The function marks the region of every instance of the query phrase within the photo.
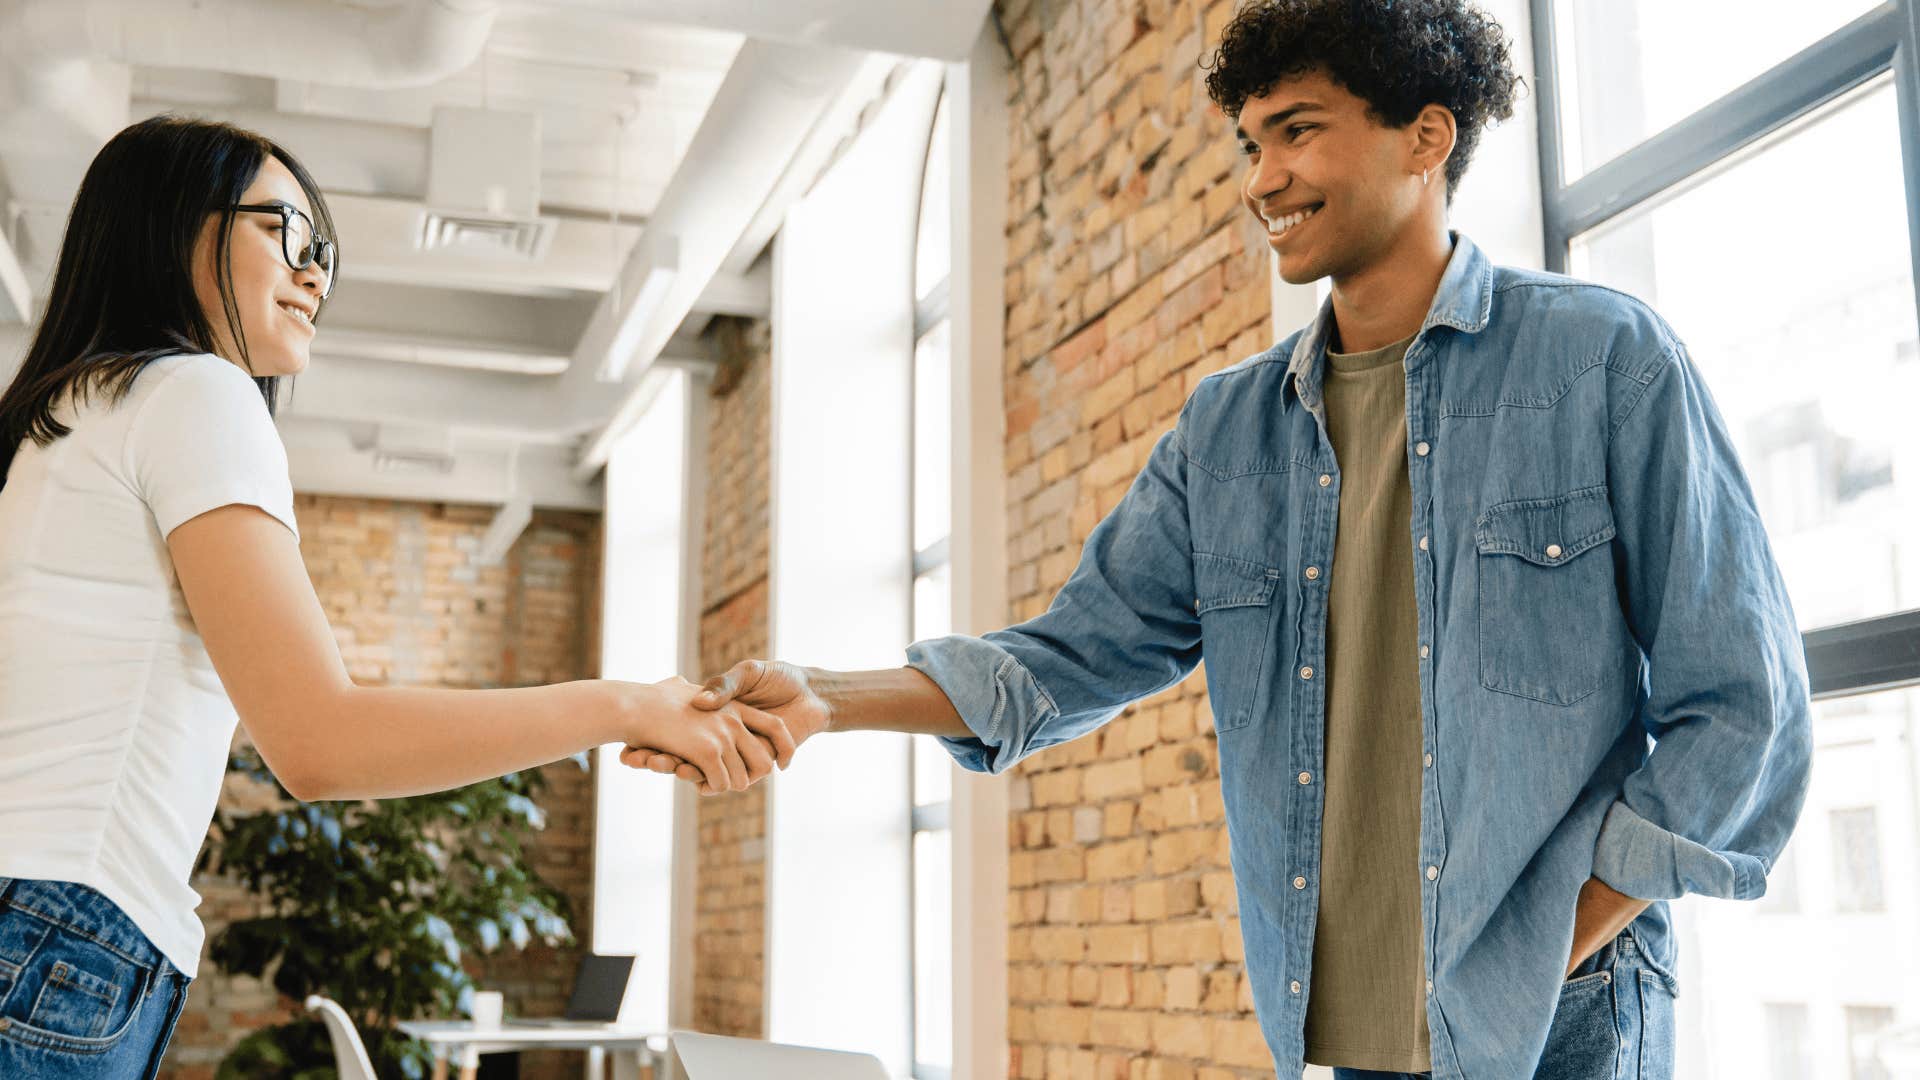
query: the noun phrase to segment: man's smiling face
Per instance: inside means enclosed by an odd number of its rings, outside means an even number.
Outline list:
[[[1366,102],[1317,70],[1279,80],[1264,95],[1248,98],[1239,116],[1235,136],[1250,165],[1241,191],[1244,204],[1263,224],[1285,280],[1298,285],[1331,276],[1337,279],[1364,269],[1387,252],[1417,206],[1422,185],[1416,170],[1410,186],[1407,164],[1412,143],[1408,129],[1387,127],[1370,114]]]

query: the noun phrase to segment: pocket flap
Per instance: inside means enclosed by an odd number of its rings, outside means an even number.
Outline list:
[[[1551,498],[1518,500],[1500,504],[1482,513],[1476,521],[1476,546],[1481,554],[1512,554],[1540,566],[1558,566],[1613,538],[1616,534],[1607,488],[1602,485]]]
[[[1237,606],[1265,605],[1271,601],[1280,572],[1257,563],[1229,557],[1196,552],[1193,557],[1196,595],[1196,613]]]

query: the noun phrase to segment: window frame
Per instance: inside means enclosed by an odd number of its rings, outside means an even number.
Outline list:
[[[909,752],[909,767],[913,775],[909,785],[910,813],[906,897],[909,932],[908,986],[909,1002],[909,1069],[914,1080],[950,1080],[953,1068],[924,1062],[920,1057],[919,1018],[919,974],[923,960],[919,947],[919,835],[946,831],[949,836],[949,881],[957,854],[952,843],[952,796],[937,803],[918,805],[917,756],[926,750],[920,736]],[[913,346],[904,361],[910,366],[909,451],[917,460],[919,449],[918,403],[920,394],[918,360],[921,344],[953,316],[951,299],[953,262],[951,252],[941,275],[922,295],[917,278],[912,282],[915,296]],[[911,551],[909,627],[918,626],[918,584],[925,578],[946,568],[950,595],[957,587],[952,570],[952,521],[945,535],[918,549],[913,522],[921,501],[916,460],[909,470],[907,538]],[[952,88],[944,83],[929,123],[927,149],[922,164],[921,197],[917,207],[914,235],[917,248],[922,231],[920,217],[927,212],[928,171],[937,159],[935,140],[944,132],[951,146],[953,125],[940,122],[952,103]],[[950,373],[954,350],[949,336],[948,369]],[[952,468],[952,433],[949,437],[949,473]]]
[[[1710,103],[1567,183],[1562,128],[1565,115],[1555,0],[1528,0],[1540,115],[1537,127],[1546,270],[1567,273],[1573,239],[1622,215],[1647,207],[1686,189],[1738,155],[1872,81],[1892,73],[1897,99],[1917,323],[1920,319],[1920,0],[1889,0]],[[1920,609],[1802,632],[1814,701],[1920,685]]]

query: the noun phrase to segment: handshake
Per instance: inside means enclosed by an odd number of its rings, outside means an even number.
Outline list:
[[[828,706],[809,684],[805,669],[777,661],[747,660],[701,686],[675,676],[644,689],[656,692],[630,710],[621,762],[627,766],[673,775],[698,785],[703,796],[743,790],[789,765],[799,745],[828,726]]]

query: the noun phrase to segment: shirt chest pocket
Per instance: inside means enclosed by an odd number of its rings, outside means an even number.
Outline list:
[[[1196,594],[1195,609],[1202,624],[1202,646],[1210,702],[1218,732],[1228,732],[1247,725],[1256,713],[1265,678],[1279,571],[1258,563],[1235,558],[1196,552],[1193,557]]]
[[[1488,689],[1559,706],[1573,705],[1592,694],[1620,671],[1622,649],[1629,640],[1620,611],[1609,542],[1617,535],[1606,488],[1598,485],[1553,498],[1510,501],[1488,509],[1476,520],[1479,662],[1482,683]]]

